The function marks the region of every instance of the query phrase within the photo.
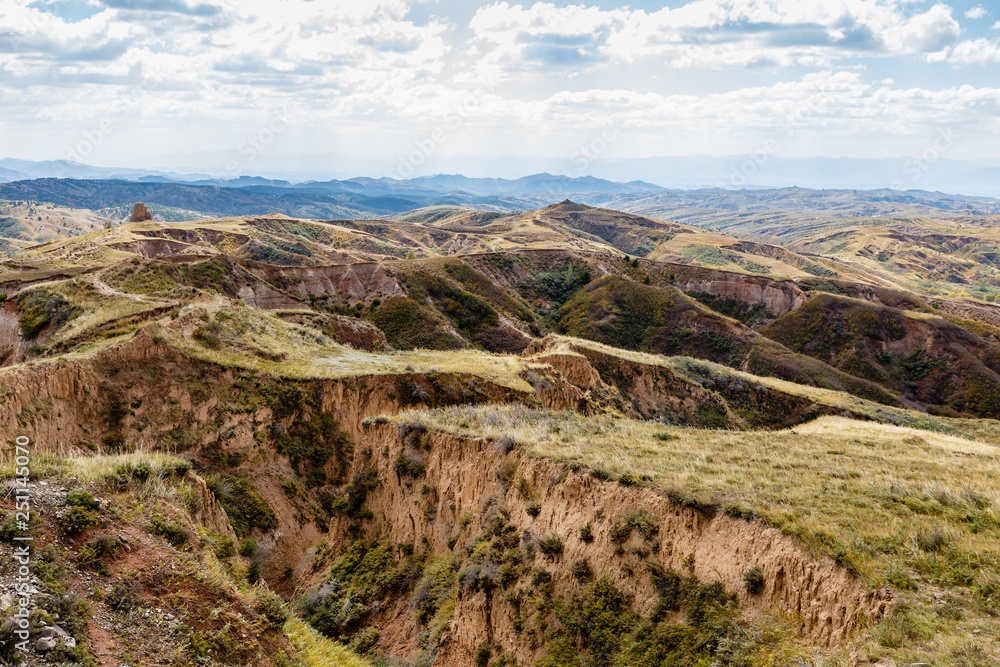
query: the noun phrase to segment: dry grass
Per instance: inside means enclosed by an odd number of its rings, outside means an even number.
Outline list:
[[[71,319],[57,332],[56,340],[67,340],[83,335],[89,330],[113,321],[159,308],[172,305],[173,301],[147,297],[133,298],[117,294],[106,294],[101,292],[86,278],[47,284],[46,289],[59,293],[82,311]]]
[[[713,362],[687,357],[668,357],[622,349],[583,339],[565,336],[550,335],[547,339],[555,343],[541,355],[556,354],[584,357],[573,348],[584,348],[637,363],[665,368],[696,384],[704,384],[704,379],[732,378],[772,389],[789,395],[803,398],[880,422],[982,439],[1000,444],[1000,423],[995,420],[973,420],[944,418],[910,410],[891,407],[844,392],[805,385],[770,377],[755,375]]]
[[[369,353],[335,343],[316,330],[289,323],[267,312],[218,298],[211,302],[186,307],[176,320],[161,320],[159,330],[171,345],[188,354],[212,362],[294,379],[337,378],[370,375],[439,372],[470,373],[504,386],[523,391],[531,391],[530,385],[519,375],[532,365],[515,356],[496,355],[474,350],[444,351],[421,350],[387,353]],[[190,337],[195,327],[218,323],[220,345],[215,350]]]
[[[309,667],[371,667],[371,663],[347,650],[344,646],[335,641],[321,635],[309,625],[297,617],[292,617],[285,624],[284,631],[298,652],[295,657]]]
[[[1000,449],[984,442],[908,428],[830,417],[781,432],[738,432],[669,428],[660,424],[607,417],[584,418],[574,414],[495,405],[407,412],[394,419],[401,422],[417,421],[455,434],[516,438],[533,454],[619,474],[629,472],[694,504],[715,505],[736,516],[751,512],[798,539],[810,552],[829,555],[858,572],[870,585],[898,587],[897,600],[910,609],[907,614],[929,628],[920,644],[908,638],[904,648],[872,644],[873,649],[911,662],[934,655],[944,661],[977,628],[992,637],[1000,637],[996,593],[1000,573]],[[942,616],[942,604],[930,595],[950,591],[953,617]],[[666,433],[677,438],[657,438]]]

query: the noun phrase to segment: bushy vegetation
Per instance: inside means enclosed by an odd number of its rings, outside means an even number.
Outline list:
[[[600,578],[586,585],[565,601],[557,601],[553,608],[562,628],[549,633],[544,656],[538,663],[541,667],[556,667],[596,665],[610,667],[664,667],[710,665],[724,665],[728,667],[747,667],[758,664],[755,659],[765,650],[776,656],[787,652],[776,629],[751,628],[741,621],[735,600],[718,583],[703,585],[695,578],[684,578],[652,561],[649,572],[659,593],[659,599],[650,615],[644,618],[633,610],[631,599],[606,578]]]
[[[485,299],[465,289],[454,281],[426,271],[413,271],[404,277],[410,298],[433,307],[443,314],[466,339],[472,339],[496,326],[499,321],[498,313]],[[456,274],[471,279],[471,275],[453,265],[449,265]]]
[[[447,332],[441,319],[431,311],[414,300],[406,297],[392,297],[371,310],[367,318],[384,333],[389,344],[396,349],[407,350],[418,348],[444,350],[459,349],[465,346],[463,342]]]
[[[246,538],[254,527],[266,532],[278,527],[278,518],[272,509],[248,479],[241,476],[223,473],[209,474],[205,479],[206,483],[224,509],[237,536]]]
[[[733,364],[749,349],[747,341],[730,332],[724,324],[702,315],[692,301],[673,288],[663,288],[635,283],[616,276],[609,276],[592,282],[566,303],[558,323],[559,330],[563,333],[630,350],[653,352],[670,355],[687,355]]]
[[[152,534],[164,537],[169,543],[175,547],[180,547],[187,543],[190,538],[188,531],[181,525],[168,521],[162,517],[156,516],[151,519],[148,529]]]
[[[764,304],[749,304],[743,301],[719,296],[703,292],[690,292],[689,295],[701,303],[722,314],[737,320],[748,326],[753,326],[762,320],[773,320],[775,316],[767,308]]]
[[[65,297],[58,293],[44,288],[36,288],[22,293],[18,298],[18,304],[20,312],[19,325],[24,339],[33,339],[47,326],[51,325],[54,330],[79,312]]]
[[[63,511],[60,521],[63,530],[70,535],[76,535],[89,528],[103,525],[104,521],[100,515],[95,511],[80,506],[72,505]]]
[[[558,309],[576,292],[581,288],[591,282],[592,276],[590,271],[585,265],[569,264],[560,267],[539,271],[529,280],[522,284],[521,288],[527,290],[551,304],[554,309]]]
[[[416,566],[412,558],[407,557],[397,562],[392,545],[366,542],[358,540],[351,545],[346,554],[335,562],[328,571],[325,582],[317,591],[303,601],[302,611],[306,619],[312,626],[325,635],[336,638],[346,638],[361,627],[363,620],[388,595],[401,592],[400,587],[407,578],[413,580]]]
[[[338,470],[342,471],[346,466],[352,450],[352,444],[348,434],[340,430],[335,416],[327,412],[316,412],[310,416],[295,420],[285,433],[276,438],[275,443],[278,452],[289,457],[290,463],[295,470],[299,471],[301,466],[306,465],[311,468],[321,468],[332,458],[336,461]]]

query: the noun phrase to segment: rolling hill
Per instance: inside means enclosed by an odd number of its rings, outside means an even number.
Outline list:
[[[992,665],[997,659],[998,498],[1000,308],[984,299],[941,293],[929,269],[903,248],[931,244],[929,230],[954,225],[935,263],[972,263],[974,239],[989,233],[986,215],[960,222],[941,214],[900,243],[892,260],[870,259],[854,241],[836,250],[828,241],[771,243],[689,224],[565,201],[526,211],[484,211],[448,203],[398,212],[390,218],[302,219],[273,213],[101,226],[70,236],[28,246],[24,239],[0,265],[1,429],[8,440],[29,433],[39,493],[36,522],[17,528],[12,500],[4,501],[0,550],[24,529],[41,544],[37,625],[57,624],[75,643],[58,640],[54,655],[88,664],[281,664],[569,665],[800,664],[804,662]],[[258,184],[221,197],[220,208],[271,195]],[[17,203],[68,221],[73,209]],[[188,197],[187,186],[148,184],[152,191]],[[11,658],[9,636],[0,624],[0,658]],[[126,197],[130,183],[100,196]]]

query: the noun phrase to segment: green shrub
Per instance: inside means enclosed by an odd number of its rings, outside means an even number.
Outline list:
[[[378,487],[380,483],[377,476],[377,471],[373,469],[363,469],[355,474],[351,481],[346,488],[347,496],[345,511],[348,516],[356,516],[361,510],[367,498],[368,493]]]
[[[46,662],[59,665],[72,665],[82,667],[97,667],[97,663],[89,652],[86,643],[81,640],[77,640],[77,646],[71,647],[61,643],[51,650],[46,655]]]
[[[590,523],[587,523],[579,529],[579,538],[582,542],[589,543],[593,541],[594,537],[592,527]]]
[[[260,581],[262,574],[262,567],[263,565],[261,561],[255,558],[250,564],[246,575],[248,584],[255,585]]]
[[[535,502],[530,504],[526,507],[526,511],[528,515],[534,518],[538,516],[541,512],[542,508],[540,503]]]
[[[585,558],[574,562],[571,566],[571,572],[578,581],[589,581],[592,577],[592,570],[587,560]]]
[[[150,533],[163,537],[172,545],[178,548],[187,543],[190,537],[189,533],[183,526],[167,521],[161,517],[152,517],[147,529]]]
[[[345,468],[353,448],[349,435],[339,429],[338,421],[332,413],[324,412],[317,412],[307,418],[298,419],[290,425],[287,433],[277,438],[275,442],[278,452],[288,457],[293,468],[297,471],[306,464],[315,469],[324,466],[333,456],[341,470]],[[299,408],[302,400],[301,392],[296,389],[296,394],[280,394],[286,397],[278,400],[275,404],[286,407],[275,409],[283,412],[290,409],[289,415]]]
[[[80,490],[69,491],[66,497],[67,504],[86,509],[94,510],[98,508],[100,503],[95,499],[93,495],[86,491]]]
[[[555,269],[537,272],[532,279],[521,284],[522,289],[527,289],[551,304],[555,308],[562,306],[569,297],[591,281],[591,272],[584,266],[572,264]]]
[[[29,511],[29,519],[26,530],[16,513],[10,513],[0,525],[0,540],[9,543],[14,543],[14,538],[18,536],[29,536],[34,534],[36,530],[41,524],[41,520],[39,514],[34,511]]]
[[[88,528],[102,525],[103,522],[99,514],[95,511],[76,506],[71,506],[64,511],[60,521],[62,527],[65,532],[71,535],[79,534]]]
[[[124,435],[120,433],[112,433],[102,437],[102,444],[106,453],[113,454],[117,454],[125,452],[129,450],[128,443],[126,440]]]
[[[271,627],[278,628],[282,627],[289,618],[289,614],[286,605],[279,595],[273,592],[269,591],[258,594],[255,606],[255,610],[267,619]]]
[[[220,560],[225,560],[235,555],[237,551],[235,542],[231,536],[216,534],[212,536],[212,549],[216,556]]]
[[[53,331],[63,323],[80,312],[80,308],[74,308],[62,295],[44,288],[40,288],[23,292],[18,298],[18,303],[21,314],[19,318],[19,324],[23,337],[30,340],[36,337],[47,326],[51,324]]]
[[[127,614],[139,606],[141,601],[138,591],[138,586],[133,580],[125,579],[115,583],[105,602],[112,611],[122,614]]]
[[[415,608],[418,622],[427,623],[437,612],[457,587],[460,559],[454,556],[449,558],[439,558],[431,561],[425,568],[422,576],[415,588],[412,597],[412,603]]]
[[[397,474],[403,477],[415,478],[423,475],[426,469],[427,465],[421,458],[414,456],[408,456],[404,454],[400,454],[394,462],[394,468]]]
[[[303,600],[301,609],[306,621],[324,635],[337,638],[359,626],[372,609],[379,607],[389,592],[399,592],[403,582],[414,575],[413,566],[408,558],[397,564],[393,555],[394,547],[388,544],[368,543],[357,539],[348,549],[346,554],[329,568],[326,584]],[[418,618],[423,622],[428,618],[428,607],[442,602],[429,602],[437,596],[426,590],[423,595],[413,600]],[[417,590],[428,585],[427,581],[438,569],[437,563],[430,563],[425,569]],[[449,569],[448,581],[454,582],[455,565]]]
[[[102,559],[109,556],[112,557],[116,556],[125,548],[125,544],[117,537],[109,535],[102,535],[84,545],[78,552],[76,560],[77,564],[83,567],[94,567],[105,570]]]
[[[258,545],[257,541],[250,538],[246,538],[241,541],[239,548],[239,555],[246,558],[250,558],[254,557],[258,549]]]
[[[499,321],[498,313],[486,300],[466,290],[456,282],[428,272],[418,270],[411,273],[404,278],[410,296],[420,302],[431,303],[451,321],[457,330],[470,339],[489,330],[497,325]],[[466,275],[472,272],[462,272]]]
[[[557,556],[562,554],[564,547],[562,540],[557,534],[551,533],[538,539],[538,549],[543,554],[553,556]]]
[[[206,477],[205,482],[216,497],[226,513],[237,536],[246,537],[254,527],[265,531],[272,530],[278,526],[278,518],[272,509],[247,478],[241,476],[226,474],[214,474]]]
[[[212,350],[218,350],[222,348],[223,341],[220,336],[221,327],[216,322],[212,324],[198,327],[192,332],[191,337],[202,345]]]
[[[353,635],[348,646],[351,652],[360,655],[367,655],[373,650],[379,638],[380,634],[377,628],[371,627],[367,627],[362,629]]]
[[[412,299],[404,297],[393,297],[370,311],[368,319],[384,333],[389,344],[396,349],[406,350],[416,348],[441,350],[458,349],[465,346],[462,341],[449,334],[445,323],[432,312]]]
[[[82,639],[92,612],[90,605],[84,598],[74,593],[66,593],[52,596],[41,601],[39,606],[60,620],[58,624],[71,635],[78,639]]]
[[[746,591],[751,595],[756,595],[763,591],[765,584],[765,579],[762,571],[759,567],[755,566],[745,571],[742,576]]]

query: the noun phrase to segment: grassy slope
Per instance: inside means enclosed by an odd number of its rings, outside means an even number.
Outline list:
[[[60,657],[68,664],[176,665],[199,664],[225,665],[270,664],[297,665],[287,657],[299,648],[306,667],[336,664],[360,667],[367,664],[340,647],[318,640],[293,621],[284,633],[281,629],[288,608],[262,584],[248,581],[252,560],[237,553],[233,542],[195,522],[192,516],[203,507],[189,462],[170,455],[134,452],[125,454],[65,458],[48,452],[33,456],[31,468],[34,547],[32,565],[40,595],[35,595],[39,609],[61,614],[57,621],[77,638],[78,648]],[[16,476],[13,463],[0,467],[0,479],[8,480]],[[4,639],[0,651],[7,659],[17,659]],[[0,515],[5,520],[12,516],[13,503],[5,503]],[[316,654],[319,649],[340,661],[332,664]],[[73,605],[58,607],[60,600],[73,600]]]
[[[651,477],[651,483],[694,505],[715,505],[734,515],[752,514],[801,539],[805,546],[854,567],[872,586],[890,585],[896,590],[897,612],[867,634],[868,653],[910,661],[929,660],[934,664],[991,664],[1000,657],[992,640],[1000,636],[998,589],[1000,582],[1000,552],[999,547],[1000,452],[995,444],[894,426],[827,417],[789,431],[744,433],[667,428],[658,424],[603,417],[590,418],[512,406],[486,406],[410,412],[395,418],[401,422],[419,422],[457,434],[513,437],[537,455],[580,464],[605,471]],[[981,662],[952,662],[966,653],[974,657],[982,650]],[[971,650],[968,645],[973,629],[984,635]]]
[[[845,372],[879,384],[892,392],[947,411],[968,413],[994,418],[1000,415],[1000,399],[996,387],[999,381],[1000,351],[996,342],[997,330],[989,325],[974,327],[981,335],[927,312],[912,313],[864,301],[822,293],[794,311],[759,329],[760,333],[794,350],[826,362]]]
[[[746,367],[755,373],[852,393],[867,399],[898,406],[900,402],[889,392],[867,380],[856,378],[819,361],[795,353],[740,324],[702,306],[673,287],[646,285],[610,276],[591,282],[571,298],[562,310],[558,326],[561,332],[622,348],[671,355],[683,355],[706,359],[734,367]]]

